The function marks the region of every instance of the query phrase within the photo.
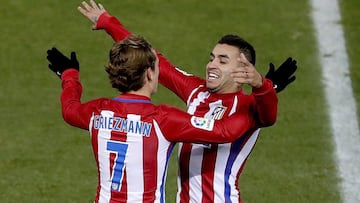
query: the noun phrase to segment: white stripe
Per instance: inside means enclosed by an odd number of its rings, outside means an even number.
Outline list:
[[[127,202],[142,202],[142,197],[144,186],[143,160],[143,135],[132,132],[127,132],[127,143],[129,143],[128,148],[127,155],[125,161],[127,164],[126,168],[127,188],[128,191],[138,191],[135,193],[127,192]],[[129,122],[130,121],[140,121],[140,115],[128,114],[127,118]],[[130,144],[135,143],[137,144]]]
[[[181,179],[179,175],[179,171],[178,170],[177,183],[177,188],[176,199],[176,203],[180,203],[180,195],[182,187],[181,186]],[[179,159],[180,155],[181,149],[183,145],[183,143],[179,142],[178,145],[178,149],[177,156]],[[179,166],[179,163],[178,164]]]
[[[320,58],[323,69],[323,80],[325,84],[325,92],[330,110],[330,119],[335,142],[336,157],[339,165],[339,175],[342,180],[341,186],[344,203],[360,202],[360,135],[358,126],[357,113],[355,102],[352,91],[351,81],[349,75],[349,67],[343,31],[341,24],[341,18],[337,0],[312,0],[313,14],[314,23],[317,33],[318,44],[320,51]]]
[[[165,139],[165,138],[157,122],[155,120],[153,121],[155,132],[156,130],[156,135],[158,139],[157,164],[158,169],[157,172],[157,187],[159,190],[162,184],[163,186],[164,191],[157,190],[155,194],[156,198],[156,202],[161,202],[160,196],[163,195],[164,200],[166,203],[165,189],[166,183],[167,169],[166,161],[168,161],[168,157],[169,158],[167,154],[171,143]],[[163,177],[165,177],[165,178],[163,182]]]
[[[254,131],[250,137],[246,142],[246,143],[241,150],[234,163],[233,166],[231,174],[236,174],[238,173],[238,169],[242,166],[251,152],[258,138],[260,130],[260,128],[258,128],[258,129]],[[231,195],[230,199],[231,197],[232,202],[237,202],[239,197],[239,194],[237,193],[235,194],[234,192],[237,191],[235,188],[233,188],[229,191],[233,192]],[[234,186],[235,185],[235,181],[237,181],[236,176],[230,176],[229,178],[229,182],[230,186]]]
[[[111,130],[102,128],[98,130],[98,155],[99,163],[100,181],[101,187],[99,195],[99,202],[103,203],[110,202],[111,194],[110,190],[111,186],[111,181],[108,181],[111,179],[110,166],[110,162],[109,158],[110,154],[108,150],[107,149],[107,141],[110,140],[111,134]],[[107,118],[113,117],[114,113],[111,111],[102,111],[101,114],[104,117],[109,117]]]
[[[214,195],[214,202],[216,203],[220,202],[224,202],[224,193],[225,187],[224,189],[225,184],[224,181],[225,181],[224,177],[226,166],[228,159],[225,157],[229,157],[229,152],[231,147],[231,143],[228,143],[219,145],[218,146],[216,161],[215,164],[215,174],[213,175],[217,176],[218,173],[222,177],[214,177],[214,186],[213,184],[214,189],[213,190],[215,194]]]
[[[200,144],[193,144],[193,145],[189,162],[189,195],[191,200],[201,202],[202,196],[202,179],[201,172],[203,157],[204,147]]]

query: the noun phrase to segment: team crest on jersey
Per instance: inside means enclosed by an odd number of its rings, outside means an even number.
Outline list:
[[[221,106],[217,106],[213,111],[211,114],[211,118],[215,119],[216,120],[220,120],[223,116],[227,108],[228,107]]]
[[[200,129],[209,130],[207,131],[212,131],[214,126],[214,120],[212,119],[208,119],[200,117],[192,116],[191,119],[191,124],[195,127]]]

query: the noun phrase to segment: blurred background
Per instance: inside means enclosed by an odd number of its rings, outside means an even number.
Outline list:
[[[244,169],[239,183],[243,200],[250,203],[271,202],[341,202],[341,194],[337,172],[337,165],[334,155],[334,144],[328,116],[328,109],[324,92],[316,38],[311,17],[311,7],[309,1],[291,0],[271,0],[267,1],[255,0],[209,0],[205,1],[195,0],[126,0],[116,1],[105,0],[97,2],[103,4],[109,13],[116,16],[132,32],[143,36],[147,39],[174,64],[186,71],[201,76],[205,76],[205,67],[213,46],[222,35],[231,33],[240,35],[255,47],[257,54],[256,68],[265,75],[271,61],[278,67],[289,55],[298,61],[297,80],[279,95],[279,111],[277,123],[273,126],[262,130],[259,141],[250,156]],[[46,50],[54,46],[66,53],[76,51],[80,64],[81,80],[84,87],[82,101],[100,97],[114,97],[118,94],[109,84],[104,67],[108,59],[108,53],[113,41],[104,31],[92,31],[90,22],[78,12],[77,8],[82,1],[39,0],[35,1],[19,0],[1,2],[0,63],[0,103],[0,202],[30,202],[42,203],[53,202],[93,202],[96,190],[97,172],[88,132],[71,127],[64,122],[61,115],[60,103],[61,81],[47,68]],[[360,43],[360,0],[341,0],[340,5],[343,25],[349,59],[353,89],[359,110],[360,88],[359,80],[360,76]],[[169,167],[167,185],[167,202],[175,202],[177,165],[175,149]],[[153,99],[154,103],[166,103],[185,109],[185,105],[172,93],[161,86],[157,94]]]

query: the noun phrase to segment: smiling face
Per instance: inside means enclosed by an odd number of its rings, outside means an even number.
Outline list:
[[[237,59],[240,55],[240,51],[237,47],[225,44],[217,44],[210,55],[210,60],[206,67],[206,85],[209,90],[214,93],[232,93],[237,91],[242,87],[239,87],[237,83],[234,82],[230,75],[233,69],[239,66],[239,63]]]

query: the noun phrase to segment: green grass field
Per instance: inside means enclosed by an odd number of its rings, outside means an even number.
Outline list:
[[[279,94],[279,111],[277,123],[272,127],[263,129],[259,141],[248,161],[240,180],[242,196],[245,202],[258,203],[342,202],[333,149],[334,145],[328,119],[326,102],[324,96],[315,35],[310,15],[311,8],[309,1],[279,0],[262,1],[258,0],[210,0],[206,1],[194,0],[140,0],[104,1],[100,1],[110,13],[118,17],[132,32],[144,36],[159,50],[175,64],[187,71],[202,76],[212,48],[216,42],[223,34],[232,33],[239,34],[252,43],[257,51],[257,67],[261,73],[266,73],[269,61],[278,65],[290,55],[298,60],[297,80],[284,92]],[[3,1],[0,8],[1,18],[0,86],[1,90],[0,98],[0,202],[13,203],[92,202],[96,191],[96,166],[93,158],[88,132],[73,128],[63,122],[60,109],[60,81],[47,67],[46,50],[54,46],[65,52],[76,51],[80,62],[81,78],[84,87],[83,102],[98,97],[112,97],[117,94],[115,90],[111,89],[103,67],[107,62],[108,51],[113,41],[102,31],[92,31],[90,23],[76,9],[81,1],[39,0],[35,2],[26,0]],[[356,0],[341,0],[341,6],[348,53],[350,58],[351,72],[355,97],[360,109],[360,72],[359,67],[360,41],[360,2]],[[167,185],[167,202],[174,202],[176,189],[176,150],[170,163]],[[154,103],[169,103],[184,109],[182,102],[172,93],[161,87],[158,94],[153,99]]]

